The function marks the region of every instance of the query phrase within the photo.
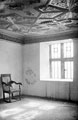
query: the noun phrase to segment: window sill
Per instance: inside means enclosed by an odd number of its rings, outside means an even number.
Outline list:
[[[53,81],[56,82],[54,81],[59,82],[73,82],[73,79],[53,79],[47,78],[49,79],[40,79],[40,81],[48,81],[46,82],[51,81]]]

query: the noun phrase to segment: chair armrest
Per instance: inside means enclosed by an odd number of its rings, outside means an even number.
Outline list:
[[[10,84],[13,84],[14,83],[18,85],[22,85],[22,83],[18,82],[18,83],[14,81],[12,81],[11,79]]]
[[[11,85],[8,81],[8,83],[3,82],[4,85],[11,87]]]

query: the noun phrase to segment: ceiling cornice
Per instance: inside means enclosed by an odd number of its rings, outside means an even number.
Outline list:
[[[39,36],[35,36],[29,37],[27,38],[28,37],[24,37],[24,44],[30,44],[34,43],[45,42],[58,40],[69,39],[78,38],[78,30],[72,31],[73,30],[69,31],[63,32],[56,34],[51,34],[53,35],[49,34],[51,35]]]
[[[37,36],[36,35],[34,36],[29,35],[31,36],[27,35],[29,36],[25,35],[27,36],[18,37],[15,37],[3,34],[4,33],[0,33],[0,39],[1,39],[14,42],[24,45],[25,44],[29,44],[36,43],[45,42],[57,40],[69,39],[78,38],[78,30],[73,30],[75,31],[70,30],[72,31],[61,32],[61,33],[54,34],[50,35],[52,34],[46,35],[39,36],[41,35]]]
[[[17,38],[13,37],[0,33],[0,39],[1,39],[14,42],[21,44],[24,44],[23,38]]]

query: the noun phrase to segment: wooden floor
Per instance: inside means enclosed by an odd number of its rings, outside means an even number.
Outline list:
[[[21,101],[12,101],[12,103],[7,103],[2,101],[0,104],[0,120],[78,120],[78,105],[74,103],[70,103],[66,102],[50,100],[40,98],[28,97],[23,97]]]

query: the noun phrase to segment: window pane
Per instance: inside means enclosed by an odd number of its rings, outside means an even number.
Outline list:
[[[73,61],[67,61],[69,62],[65,62],[65,78],[68,79],[68,78],[71,79],[73,78]]]
[[[56,58],[60,58],[61,54],[61,49],[60,51],[61,46],[60,43],[56,43],[58,44],[53,44],[51,47],[51,52],[52,54],[51,55],[53,59]]]
[[[57,79],[61,78],[61,62],[59,61],[53,61],[51,65],[52,65],[52,78],[57,78]]]
[[[73,56],[73,42],[68,42],[64,43],[64,58],[74,57]]]

